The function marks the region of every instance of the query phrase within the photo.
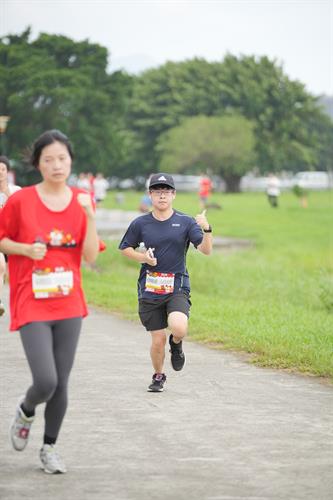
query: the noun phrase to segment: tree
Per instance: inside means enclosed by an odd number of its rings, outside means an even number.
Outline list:
[[[160,170],[170,172],[179,172],[198,171],[209,168],[213,172],[223,177],[226,183],[228,191],[239,191],[239,181],[243,174],[247,172],[249,168],[253,167],[255,160],[253,126],[247,119],[238,115],[232,115],[221,117],[213,117],[199,116],[185,119],[182,124],[169,130],[160,136],[156,149],[161,157]]]
[[[185,117],[201,115],[210,116],[221,110],[220,97],[222,91],[218,75],[219,67],[200,58],[178,63],[169,62],[159,68],[146,71],[134,81],[133,92],[130,105],[128,123],[139,139],[141,146],[138,152],[138,157],[141,164],[146,173],[153,171],[158,163],[159,159],[155,145],[162,133],[180,124]]]
[[[323,137],[329,135],[332,144],[332,129],[327,118],[318,104],[318,99],[307,92],[304,85],[298,81],[291,81],[284,73],[282,67],[265,57],[246,56],[238,58],[230,54],[225,57],[223,64],[224,71],[221,75],[225,90],[225,98],[231,107],[255,123],[256,148],[259,169],[263,173],[273,170],[287,170],[296,171],[320,167],[320,152],[326,151],[328,159],[327,138]],[[323,128],[326,131],[323,136]]]
[[[27,146],[46,129],[58,128],[68,135],[74,144],[75,154],[74,170],[101,171],[109,175],[128,161],[125,118],[126,114],[126,103],[131,92],[132,77],[118,71],[110,76],[107,72],[108,56],[107,49],[87,41],[75,42],[64,36],[41,34],[35,41],[31,42],[29,28],[20,36],[9,35],[0,39],[1,100],[1,113],[10,115],[11,119],[7,131],[8,149],[12,158],[20,161]]]
[[[199,59],[177,63],[167,63],[161,67],[144,72],[134,83],[129,125],[139,137],[141,148],[139,152],[140,161],[148,165],[147,169],[151,171],[159,161],[158,151],[155,147],[160,134],[180,124],[185,117],[202,115],[209,116],[223,116],[233,112],[244,116],[254,124],[255,146],[260,171],[264,173],[269,171],[286,169],[295,171],[310,168],[320,168],[324,158],[329,162],[332,139],[332,131],[327,118],[321,109],[315,97],[306,92],[304,85],[297,81],[291,81],[276,62],[264,57],[244,56],[238,57],[228,54],[222,62],[212,63]]]

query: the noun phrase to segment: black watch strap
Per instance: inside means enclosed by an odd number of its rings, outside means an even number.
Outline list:
[[[212,232],[212,228],[210,224],[208,229],[203,229],[203,232],[206,233],[211,233]]]

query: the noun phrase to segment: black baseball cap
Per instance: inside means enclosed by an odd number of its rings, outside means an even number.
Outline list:
[[[150,178],[149,185],[149,189],[150,189],[155,186],[159,186],[158,185],[170,187],[175,190],[175,186],[173,178],[170,174],[163,173],[159,173],[157,174],[153,174]]]

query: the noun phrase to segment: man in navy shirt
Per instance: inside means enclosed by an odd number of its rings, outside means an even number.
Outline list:
[[[169,337],[172,369],[178,371],[183,368],[185,361],[185,355],[182,348],[182,341],[187,332],[190,307],[190,283],[189,276],[186,266],[186,256],[190,243],[201,252],[208,256],[212,250],[212,230],[206,218],[205,211],[193,218],[173,209],[172,205],[176,195],[174,181],[171,175],[163,173],[151,175],[149,186],[149,193],[152,203],[152,212],[138,217],[130,225],[121,241],[119,248],[125,256],[142,264],[139,276],[138,283],[139,317],[144,327],[151,333],[152,341],[150,352],[152,364],[155,372],[148,388],[149,392],[162,392],[166,380],[166,376],[163,370],[165,356],[166,330],[167,326],[173,332]]]

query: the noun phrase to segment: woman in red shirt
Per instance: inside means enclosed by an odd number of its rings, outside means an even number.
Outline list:
[[[10,291],[11,330],[19,330],[23,346],[32,374],[33,384],[20,399],[11,428],[11,438],[14,449],[20,451],[26,447],[31,425],[34,419],[36,405],[46,402],[44,440],[40,455],[43,468],[47,473],[64,473],[67,469],[56,451],[55,445],[67,406],[67,387],[81,328],[82,320],[88,313],[81,285],[80,266],[82,257],[91,264],[98,255],[99,245],[91,196],[76,188],[70,188],[66,183],[71,171],[73,152],[68,138],[58,130],[51,130],[42,134],[34,143],[30,162],[41,172],[42,180],[39,184],[25,188],[13,194],[8,200],[0,215],[0,251],[8,255]]]

